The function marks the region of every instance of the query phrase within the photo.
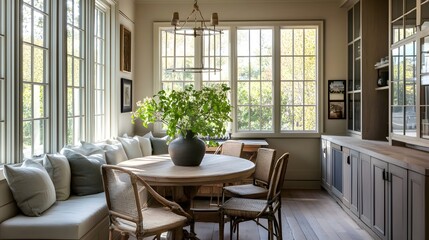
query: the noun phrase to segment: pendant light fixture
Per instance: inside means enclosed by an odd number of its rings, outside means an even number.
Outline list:
[[[174,30],[172,30],[174,43],[173,66],[172,68],[167,68],[167,71],[176,72],[188,72],[192,73],[215,72],[221,71],[220,67],[216,65],[216,36],[219,36],[218,43],[222,42],[221,41],[222,30],[215,29],[219,22],[217,13],[212,13],[211,20],[208,26],[199,8],[198,1],[194,0],[193,9],[186,19],[181,23],[178,12],[173,12],[173,17],[171,21],[171,25],[174,26]],[[200,43],[201,48],[199,52],[199,57],[194,62],[194,66],[189,66],[185,63],[181,66],[176,66],[176,59],[180,57],[176,56],[177,35],[188,36],[193,36],[196,43]]]

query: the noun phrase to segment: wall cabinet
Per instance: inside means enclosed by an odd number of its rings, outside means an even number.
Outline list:
[[[322,136],[323,145],[331,147],[330,154],[326,154],[325,162],[330,162],[322,172],[327,172],[330,167],[333,179],[341,175],[342,179],[342,192],[337,191],[339,186],[333,180],[330,188],[326,188],[327,184],[321,184],[344,208],[349,214],[362,223],[375,239],[391,240],[416,239],[429,239],[429,225],[427,219],[429,215],[429,203],[426,198],[429,172],[429,153],[396,146],[391,146],[386,142],[368,141],[353,137],[340,136]],[[341,160],[341,174],[335,172],[340,168],[335,168],[335,162]]]
[[[374,69],[374,64],[388,55],[388,0],[365,0],[355,1],[345,1],[343,7],[348,8],[347,18],[348,24],[348,40],[347,38],[348,50],[347,99],[347,125],[349,133],[354,135],[358,135],[363,139],[385,140],[389,130],[385,127],[388,123],[388,103],[387,92],[376,91],[377,86],[378,74]]]

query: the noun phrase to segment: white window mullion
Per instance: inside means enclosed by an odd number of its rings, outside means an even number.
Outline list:
[[[274,105],[274,117],[273,121],[274,125],[274,132],[276,133],[280,132],[281,126],[281,108],[280,104],[281,100],[281,87],[280,78],[281,78],[280,74],[281,64],[280,51],[274,51],[273,68],[273,77],[274,81],[273,83]],[[280,29],[279,25],[274,27],[274,32],[273,43],[274,49],[280,49]]]

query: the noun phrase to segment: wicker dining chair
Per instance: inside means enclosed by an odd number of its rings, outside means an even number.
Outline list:
[[[276,150],[267,148],[259,148],[257,154],[255,162],[255,172],[253,176],[253,180],[251,184],[243,184],[227,186],[223,187],[222,203],[226,197],[231,197],[254,198],[266,198],[274,165],[275,161]]]
[[[139,240],[149,236],[155,236],[159,239],[162,232],[173,231],[176,238],[182,238],[183,231],[183,227],[192,223],[192,217],[181,208],[177,203],[169,201],[160,195],[141,178],[128,169],[111,165],[103,165],[102,169],[103,183],[110,220],[109,235],[109,239],[112,240],[114,231],[118,232],[122,235],[122,239],[127,239],[130,235]]]
[[[273,240],[275,235],[278,239],[282,239],[281,214],[281,192],[289,158],[289,153],[285,153],[277,160],[273,172],[267,198],[263,199],[237,198],[233,197],[228,200],[220,207],[219,236],[219,240],[223,240],[224,236],[224,230],[225,216],[230,219],[230,239],[232,239],[233,231],[236,227],[237,233],[237,239],[239,239],[239,223],[245,221],[254,220],[259,225],[268,230],[269,236],[268,240]],[[257,220],[262,218],[268,220],[268,228],[264,226]],[[276,217],[276,212],[278,216]]]
[[[219,145],[214,154],[219,154],[233,156],[237,157],[241,157],[244,145],[242,142],[234,140],[228,140]]]

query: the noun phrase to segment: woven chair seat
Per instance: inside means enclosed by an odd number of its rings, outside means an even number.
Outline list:
[[[236,198],[231,198],[222,205],[222,207],[224,214],[235,217],[249,219],[253,219],[257,217],[264,209],[267,205],[267,200],[265,199],[258,199]]]
[[[174,213],[167,208],[159,207],[161,208],[147,208],[142,210],[143,218],[144,219],[143,224],[143,228],[146,233],[150,233],[154,232],[155,233],[167,228],[171,229],[179,227],[185,225],[187,221],[187,218],[183,216]],[[120,228],[126,231],[135,232],[136,230],[136,226],[133,222],[122,219],[117,219],[118,223]]]
[[[242,185],[236,185],[228,186],[224,187],[224,194],[228,196],[236,197],[253,198],[266,198],[268,193],[268,189],[265,188],[260,186],[257,186],[253,184],[244,184]]]

